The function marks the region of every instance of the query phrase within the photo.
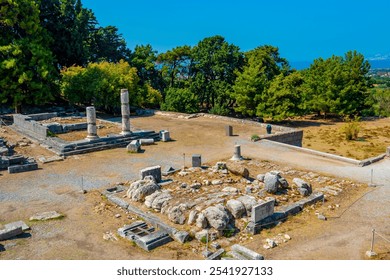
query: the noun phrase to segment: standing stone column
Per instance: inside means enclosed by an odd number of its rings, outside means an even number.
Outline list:
[[[87,130],[88,134],[86,138],[87,139],[91,140],[96,139],[98,138],[97,134],[96,121],[96,112],[94,107],[92,106],[86,108],[87,126]]]
[[[122,124],[122,130],[121,134],[124,135],[129,135],[131,134],[130,127],[130,116],[129,97],[128,90],[126,89],[121,89],[121,104]]]
[[[230,159],[233,160],[243,160],[243,157],[241,155],[241,149],[240,145],[235,145],[234,154],[232,158]]]

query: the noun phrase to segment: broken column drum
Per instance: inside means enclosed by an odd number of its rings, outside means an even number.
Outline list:
[[[129,97],[128,90],[126,89],[121,89],[121,104],[122,124],[122,130],[121,134],[123,135],[127,135],[131,134],[130,127],[130,116]]]
[[[241,160],[243,159],[241,155],[241,149],[240,145],[235,145],[234,150],[234,154],[232,158],[230,159],[233,160]]]
[[[96,139],[98,138],[97,134],[96,119],[96,112],[94,107],[92,106],[86,108],[87,126],[87,130],[88,134],[86,138],[92,140],[92,139]]]

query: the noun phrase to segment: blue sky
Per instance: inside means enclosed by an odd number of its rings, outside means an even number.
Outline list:
[[[269,44],[279,47],[281,55],[291,61],[311,61],[315,58],[321,57],[326,58],[333,54],[342,55],[349,50],[356,50],[364,54],[366,58],[385,55],[390,55],[390,0],[373,0],[369,1],[357,0],[352,1],[316,0],[277,1],[249,0],[214,0],[174,0],[168,1],[148,0],[144,1],[128,0],[82,0],[83,6],[93,10],[101,26],[112,25],[117,26],[131,50],[138,44],[151,44],[156,51],[163,52],[179,45],[195,45],[204,38],[215,35],[223,35],[228,42],[239,46],[241,50],[246,51],[265,44]]]

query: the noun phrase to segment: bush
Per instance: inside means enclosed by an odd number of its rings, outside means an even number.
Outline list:
[[[251,137],[251,141],[255,142],[260,140],[260,138],[257,134],[253,134]]]
[[[223,106],[217,105],[216,105],[208,111],[210,112],[208,113],[216,115],[227,116],[230,112],[231,111],[227,108]]]
[[[344,125],[342,129],[345,134],[346,141],[347,140],[356,140],[360,131],[359,117],[358,119],[357,117],[353,120],[348,119],[350,118],[346,118],[347,123]]]

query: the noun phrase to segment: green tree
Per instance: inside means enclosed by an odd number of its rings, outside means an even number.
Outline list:
[[[54,65],[54,60],[51,52],[48,47],[49,38],[40,24],[38,4],[34,1],[26,0],[0,0],[0,101],[4,103],[7,102],[12,102],[16,108],[16,112],[20,112],[22,104],[34,104],[41,105],[53,99],[53,94],[56,90],[56,71]]]
[[[143,102],[148,103],[147,95],[152,89],[144,88],[139,86],[139,80],[135,68],[131,67],[128,63],[123,60],[117,63],[102,62],[98,63],[91,63],[85,68],[78,66],[73,66],[68,68],[64,68],[61,72],[62,80],[61,87],[61,91],[64,97],[72,103],[87,105],[93,104],[99,108],[109,112],[113,112],[119,109],[120,105],[120,89],[127,88],[129,92],[129,97],[131,105],[139,106]],[[151,97],[155,98],[152,93]]]
[[[153,50],[152,46],[149,44],[145,45],[137,45],[132,53],[130,57],[130,64],[137,69],[137,73],[140,80],[141,85],[148,84],[152,86],[155,89],[162,90],[162,82],[160,74],[156,67],[157,55],[157,51]]]
[[[303,91],[302,85],[304,81],[301,72],[294,72],[286,76],[284,74],[280,74],[274,78],[262,96],[262,99],[257,108],[257,115],[263,117],[268,117],[278,121],[301,114],[301,107],[300,105],[302,101]]]
[[[210,109],[218,104],[220,108],[226,107],[230,105],[231,101],[229,94],[236,77],[236,70],[241,68],[243,61],[243,56],[238,47],[225,41],[225,39],[221,36],[213,36],[202,40],[193,48],[192,52],[193,64],[192,62],[191,73],[192,78],[191,85],[191,92],[197,93],[199,99],[200,105]]]
[[[364,60],[363,55],[356,52],[348,51],[344,57],[337,56],[333,56],[325,60],[321,58],[316,60],[305,73],[305,105],[307,109],[318,114],[326,114],[331,113],[341,115],[348,115],[359,114],[365,108],[366,100],[368,96],[368,90],[371,85],[371,81],[367,76],[370,66],[368,62]]]
[[[237,72],[237,77],[233,86],[231,95],[235,100],[234,110],[245,115],[253,116],[258,112],[259,108],[266,106],[267,101],[265,98],[264,93],[269,86],[273,78],[281,73],[287,74],[289,67],[287,60],[280,57],[278,48],[266,45],[267,46],[262,46],[250,51],[245,54],[246,62],[243,68],[242,72]],[[263,106],[258,107],[260,102],[264,102]]]
[[[127,48],[126,43],[122,35],[118,34],[118,28],[114,26],[108,26],[106,27],[100,27],[92,31],[89,37],[89,54],[88,61],[91,62],[105,61],[112,62],[118,62],[123,59],[128,61],[132,52]]]
[[[183,112],[190,113],[194,113],[198,111],[198,100],[197,96],[192,93],[189,88],[169,88],[166,93],[165,102],[161,105],[162,110],[171,111]]]
[[[40,19],[42,27],[47,30],[52,39],[50,47],[57,60],[58,65],[58,69],[75,65],[84,66],[90,61],[93,54],[90,48],[92,37],[95,33],[97,22],[92,10],[84,8],[80,0],[40,0]]]
[[[181,87],[185,86],[187,81],[191,78],[190,73],[192,59],[191,54],[191,47],[187,46],[180,46],[161,54],[157,58],[157,62],[161,67],[161,74],[164,81],[165,87],[171,88],[172,87]]]

